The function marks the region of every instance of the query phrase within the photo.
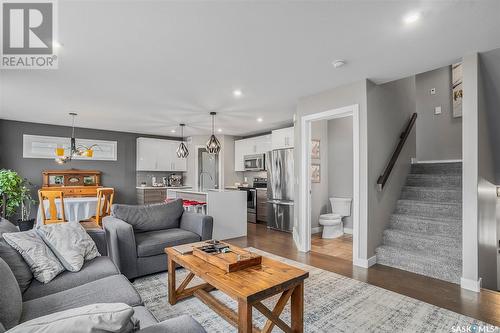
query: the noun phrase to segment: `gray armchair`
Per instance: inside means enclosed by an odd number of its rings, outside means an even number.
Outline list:
[[[108,254],[124,275],[130,279],[141,276],[167,270],[167,263],[164,248],[177,245],[212,239],[213,219],[209,216],[184,211],[181,199],[169,203],[141,206],[113,204],[111,216],[103,218],[103,223],[108,249]]]

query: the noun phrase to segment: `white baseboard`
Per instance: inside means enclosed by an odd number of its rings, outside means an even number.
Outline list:
[[[479,292],[481,287],[481,278],[478,279],[480,280],[474,281],[476,280],[467,279],[462,277],[460,280],[460,284],[461,288],[476,292]]]
[[[311,234],[319,233],[322,232],[323,228],[320,226],[316,227],[311,228]]]
[[[354,259],[353,264],[355,266],[361,267],[364,268],[368,268],[376,264],[377,260],[376,261],[376,256],[372,256],[371,258],[365,259],[358,258]]]
[[[417,164],[436,163],[452,163],[463,162],[463,160],[462,159],[458,159],[440,160],[428,160],[422,161],[415,159],[412,158],[412,164]]]
[[[353,234],[353,229],[351,228],[345,228],[343,229],[344,233],[349,234],[353,235],[351,234]]]

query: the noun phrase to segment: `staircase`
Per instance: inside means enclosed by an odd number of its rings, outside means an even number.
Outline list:
[[[412,164],[411,170],[394,212],[391,217],[389,227],[384,231],[383,244],[376,249],[377,263],[459,284],[462,270],[462,163],[456,163]]]

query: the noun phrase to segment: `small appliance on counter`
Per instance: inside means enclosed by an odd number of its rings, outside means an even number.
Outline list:
[[[172,187],[181,187],[182,185],[182,175],[179,175],[173,174],[168,177],[168,185]]]
[[[157,177],[153,176],[151,178],[151,186],[154,187],[164,187],[167,185],[163,182],[159,182],[157,181]]]

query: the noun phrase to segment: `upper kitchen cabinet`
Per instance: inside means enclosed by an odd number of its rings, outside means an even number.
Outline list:
[[[271,134],[265,135],[235,141],[235,171],[244,171],[244,156],[249,155],[263,154],[271,150]]]
[[[176,150],[179,144],[179,141],[174,141],[149,138],[137,138],[137,153],[136,167],[137,171],[176,171],[183,172],[187,171],[187,163],[186,159],[177,158]]]
[[[294,146],[294,127],[288,127],[290,128],[285,128],[272,131],[272,150],[278,149],[293,148]]]

